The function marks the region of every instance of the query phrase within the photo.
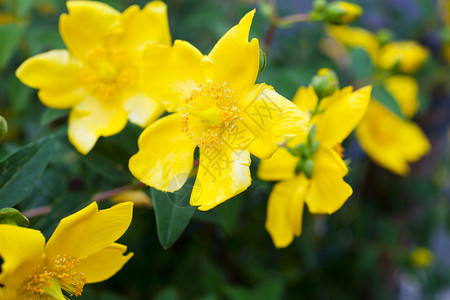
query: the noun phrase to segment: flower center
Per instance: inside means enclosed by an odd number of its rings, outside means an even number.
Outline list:
[[[69,299],[63,295],[61,289],[65,290],[67,292],[72,296],[73,295],[77,296],[81,295],[86,279],[83,273],[78,270],[78,261],[74,258],[70,256],[62,256],[58,255],[48,266],[38,266],[39,272],[33,275],[30,275],[30,278],[23,287],[26,296],[25,300],[32,300],[44,295],[54,299],[62,300]]]
[[[228,88],[226,84],[222,82],[209,82],[200,84],[197,88],[192,91],[190,95],[185,101],[182,112],[183,131],[193,140],[195,144],[201,147],[210,147],[222,144],[226,138],[226,133],[229,133],[234,129],[235,123],[239,118],[239,110],[236,99],[234,99],[232,90]]]
[[[129,57],[124,49],[116,48],[107,49],[102,46],[99,46],[89,51],[82,72],[82,79],[87,89],[96,97],[100,99],[107,99],[113,96],[123,88],[137,81],[138,71],[137,67],[132,64]]]

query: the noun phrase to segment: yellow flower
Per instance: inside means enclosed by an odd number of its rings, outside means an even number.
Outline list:
[[[113,203],[128,202],[133,202],[136,208],[137,207],[152,207],[152,203],[150,198],[144,191],[140,190],[133,190],[129,189],[131,190],[126,190],[112,197],[111,200]]]
[[[385,86],[387,91],[392,95],[399,105],[404,115],[409,118],[413,117],[417,111],[419,103],[418,100],[418,89],[419,89],[417,81],[413,77],[406,75],[395,75],[388,78],[383,82]]]
[[[408,163],[416,161],[429,151],[430,145],[427,138],[418,125],[411,121],[401,119],[389,110],[375,100],[370,102],[366,115],[356,130],[359,143],[364,150],[376,163],[398,175],[407,175],[409,171]]]
[[[17,77],[26,84],[39,90],[38,96],[44,105],[58,109],[72,108],[70,113],[68,135],[71,142],[81,153],[86,154],[91,150],[100,136],[109,136],[121,132],[128,120],[140,126],[145,126],[162,114],[163,110],[161,105],[144,94],[141,87],[141,57],[146,45],[155,43],[168,45],[171,41],[165,4],[159,0],[151,2],[141,10],[135,5],[128,8],[122,14],[105,4],[93,1],[67,1],[69,14],[61,16],[59,25],[61,36],[69,50],[53,50],[30,58],[23,63],[16,72]]]
[[[423,64],[428,57],[429,51],[424,47],[414,41],[401,41],[389,43],[383,47],[380,51],[377,61],[378,66],[383,69],[392,69],[397,63],[400,70],[405,73],[415,73]]]
[[[341,143],[357,125],[365,113],[370,97],[371,87],[365,87],[354,92],[351,87],[345,88],[328,97],[322,99],[318,104],[318,98],[311,87],[305,88],[301,86],[294,99],[294,103],[304,110],[310,112],[311,118],[310,122],[311,130],[315,130],[315,136],[314,141],[306,141],[301,137],[294,138],[287,143],[288,148],[279,148],[271,158],[261,161],[258,171],[258,175],[261,179],[271,181],[282,180],[276,183],[269,197],[267,212],[266,227],[271,236],[274,243],[277,248],[287,247],[292,241],[294,237],[301,235],[303,206],[305,201],[311,213],[321,214],[326,213],[331,214],[338,210],[345,202],[352,193],[352,189],[342,178],[349,172],[341,157],[342,151]],[[298,157],[290,153],[297,151],[301,152]],[[303,160],[299,157],[310,156],[310,158]],[[299,174],[299,166],[304,168]]]
[[[133,254],[123,255],[128,247],[114,242],[124,234],[131,221],[133,204],[129,202],[116,205],[108,209],[99,211],[96,202],[76,213],[61,220],[53,234],[47,242],[40,231],[11,225],[0,225],[0,255],[3,260],[0,276],[0,298],[4,300],[15,300],[54,299],[63,300],[68,298],[62,294],[61,288],[70,295],[81,295],[85,283],[93,283],[106,280],[120,270]]]
[[[350,47],[361,48],[365,50],[371,58],[375,62],[379,52],[379,44],[377,38],[369,31],[365,29],[356,27],[342,26],[329,26],[327,30],[328,34],[343,44]]]
[[[277,140],[292,131],[306,132],[306,115],[291,102],[275,92],[273,88],[265,84],[254,84],[258,74],[260,52],[258,39],[247,40],[254,14],[253,10],[222,37],[206,57],[191,44],[183,41],[175,41],[173,47],[159,46],[149,46],[144,58],[144,76],[148,94],[160,101],[167,110],[174,113],[151,124],[139,137],[139,152],[131,158],[129,165],[131,172],[144,183],[160,190],[172,192],[178,190],[186,181],[193,167],[194,151],[199,146],[199,166],[194,188],[196,192],[191,195],[190,203],[202,210],[208,210],[246,189],[251,183],[249,168],[250,162],[250,153],[263,158],[269,157],[276,149]]]
[[[417,267],[428,267],[433,263],[435,258],[434,257],[433,253],[428,249],[424,247],[417,247],[411,252],[410,256],[410,260],[413,265]]]

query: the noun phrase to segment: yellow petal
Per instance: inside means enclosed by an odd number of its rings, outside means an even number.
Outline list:
[[[344,181],[343,177],[347,174],[348,170],[343,161],[335,151],[325,147],[320,147],[314,155],[314,164],[310,188],[306,197],[306,202],[311,213],[324,214],[324,213],[331,214],[338,210],[345,202],[352,193],[352,188]]]
[[[301,86],[297,91],[292,101],[296,105],[303,111],[310,114],[315,110],[318,102],[318,98],[312,86],[305,87]]]
[[[0,285],[11,286],[16,286],[21,284],[28,280],[29,276],[38,265],[43,265],[45,257],[44,250],[45,239],[41,232],[36,230],[16,226],[1,224],[0,227],[0,256],[3,260],[3,264],[1,266],[0,281]]]
[[[371,90],[371,86],[368,86],[353,92],[351,87],[343,89],[331,96],[323,99],[319,106],[319,111],[324,111],[323,113],[312,119],[312,121],[316,126],[316,139],[328,147],[332,147],[341,142],[349,135],[361,120],[366,112],[370,98]]]
[[[250,141],[248,145],[248,150],[257,157],[265,159],[271,156],[277,148],[277,143],[282,142],[285,137],[299,135],[306,135],[308,126],[308,116],[294,104],[277,93],[272,87],[265,84],[259,84],[254,86],[252,91],[246,100],[240,114],[242,119],[237,123],[239,130],[246,131],[247,137]]]
[[[179,114],[172,114],[156,121],[146,128],[139,138],[138,142],[139,146],[139,152],[130,158],[129,169],[134,176],[144,183],[163,191],[173,192],[179,189],[186,181],[193,166],[193,160],[195,145],[183,131],[183,125]]]
[[[60,33],[65,43],[71,54],[81,60],[85,59],[87,53],[92,49],[106,40],[109,36],[120,33],[123,31],[119,12],[104,3],[92,1],[68,1],[67,3],[69,14],[62,14],[60,18],[59,27]]]
[[[115,203],[126,202],[133,202],[136,208],[137,207],[151,207],[152,203],[150,198],[144,191],[138,190],[126,190],[116,195],[111,198],[111,201]]]
[[[23,62],[16,72],[16,76],[24,83],[29,86],[40,90],[39,97],[43,104],[49,107],[62,109],[69,108],[78,103],[82,100],[85,94],[80,75],[81,67],[81,63],[75,58],[71,56],[67,50],[53,50],[32,57]]]
[[[245,94],[250,91],[254,84],[258,75],[260,54],[259,49],[259,44],[257,39],[253,39],[248,43],[250,29],[255,10],[253,10],[245,15],[238,24],[229,30],[216,44],[208,56],[213,63],[210,76],[212,81],[224,82],[228,84],[237,96]]]
[[[121,40],[121,44],[132,49],[141,50],[147,43],[156,44],[171,45],[171,39],[167,14],[167,5],[161,1],[152,1],[145,6],[141,11],[137,5],[131,6],[124,11],[122,15],[122,20],[124,28],[124,33]]]
[[[225,147],[212,147],[209,149],[200,149],[200,159],[197,177],[193,188],[195,192],[191,193],[190,204],[194,206],[199,206],[198,209],[204,211],[212,208],[247,189],[251,182],[250,169],[250,154],[244,150],[238,151]]]
[[[159,117],[164,113],[164,109],[162,105],[158,102],[149,97],[142,92],[137,91],[133,94],[126,97],[124,104],[124,108],[128,113],[128,119],[133,123],[141,127],[145,127]]]
[[[272,181],[287,180],[295,177],[295,167],[298,162],[299,158],[294,156],[288,152],[285,148],[278,148],[274,154],[269,158],[261,161],[258,169],[257,176],[263,180],[268,181]]]
[[[374,62],[376,61],[379,51],[379,44],[375,36],[369,31],[362,28],[343,26],[328,26],[328,34],[336,39],[343,44],[350,47],[358,47],[362,48],[367,52]]]
[[[144,53],[143,64],[143,74],[144,90],[148,96],[160,102],[165,108],[169,112],[177,111],[179,108],[190,95],[193,90],[197,88],[199,84],[205,81],[205,77],[201,66],[208,62],[203,61],[203,56],[199,50],[187,42],[176,40],[173,47],[169,47],[160,45],[149,45]]]
[[[399,104],[402,111],[405,116],[409,118],[413,117],[417,111],[418,107],[418,83],[413,77],[405,75],[395,75],[397,76],[392,76],[386,79],[385,83],[386,88]]]
[[[99,210],[96,201],[85,208],[61,220],[45,247],[46,253],[49,258],[59,255],[66,255],[74,257],[80,260],[96,253],[110,246],[125,233],[131,222],[133,209],[133,202],[120,203],[108,209]]]
[[[288,246],[293,240],[295,236],[300,236],[302,231],[302,219],[305,195],[309,187],[309,180],[302,174],[289,180],[280,182],[274,185],[273,189],[269,197],[265,227],[271,236],[275,246],[278,248],[283,248]]]
[[[419,127],[414,122],[402,120],[376,101],[374,100],[370,102],[366,115],[356,130],[358,140],[364,151],[379,165],[399,175],[407,175],[409,171],[408,163],[417,160],[429,151],[430,145],[425,135]]]
[[[115,243],[83,259],[79,260],[78,270],[83,273],[86,277],[86,283],[94,283],[103,281],[108,279],[118,272],[129,260],[133,255],[133,253],[129,253],[126,255],[122,255],[127,251],[127,247],[123,245]]]
[[[106,101],[98,100],[88,95],[85,100],[72,109],[69,116],[69,122],[68,135],[71,142],[81,154],[86,154],[91,150],[100,136],[110,136],[118,133],[124,128],[127,122],[127,112],[123,109],[119,99],[109,99]]]
[[[393,67],[398,63],[401,71],[405,73],[414,73],[421,67],[428,57],[429,53],[428,49],[427,49],[414,41],[401,41],[397,42],[393,42],[386,45],[380,50],[379,56],[377,61],[379,66],[384,69],[389,69]]]

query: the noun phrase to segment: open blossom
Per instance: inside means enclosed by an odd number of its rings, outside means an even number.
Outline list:
[[[128,120],[142,127],[159,117],[164,111],[161,105],[144,94],[141,87],[141,60],[142,52],[147,44],[163,44],[167,45],[171,43],[165,3],[158,1],[151,2],[141,10],[135,5],[121,13],[105,4],[93,1],[67,1],[68,13],[61,16],[59,25],[60,33],[69,50],[53,50],[27,59],[16,72],[17,77],[24,83],[39,90],[38,96],[42,103],[49,107],[59,109],[71,108],[68,132],[69,139],[79,152],[86,154],[91,150],[100,136],[110,136],[122,131]]]
[[[95,202],[78,212],[61,220],[61,221],[46,244],[45,239],[41,232],[37,230],[4,224],[0,225],[0,255],[3,260],[0,276],[0,299],[7,300],[40,300],[69,299],[62,293],[62,289],[70,295],[80,296],[85,284],[103,281],[109,278],[119,271],[128,260],[132,257],[132,253],[125,254],[127,246],[115,243],[126,231],[131,222],[133,205],[131,202],[118,204],[108,209],[99,211]]]
[[[408,164],[417,161],[430,150],[430,144],[427,138],[418,125],[411,121],[400,118],[375,100],[370,103],[367,113],[361,122],[356,131],[359,143],[366,153],[379,165],[398,175],[405,175],[409,173],[410,169]]]
[[[279,148],[271,158],[261,161],[258,171],[258,178],[269,181],[281,181],[276,183],[269,197],[267,212],[266,228],[277,248],[287,247],[295,237],[301,235],[303,207],[306,202],[311,213],[324,214],[331,214],[338,210],[345,202],[352,193],[352,189],[343,179],[349,170],[342,159],[343,155],[341,143],[352,131],[360,121],[365,113],[370,99],[371,87],[365,87],[355,91],[350,87],[345,88],[319,101],[312,87],[300,87],[294,99],[294,103],[304,110],[310,112],[310,133],[307,139],[301,136],[295,138],[288,141],[286,147]]]
[[[258,74],[260,53],[258,39],[248,40],[250,28],[254,14],[253,10],[222,37],[209,54],[205,56],[191,44],[183,41],[175,41],[173,47],[159,46],[150,46],[144,56],[144,75],[148,94],[162,103],[167,110],[174,113],[151,124],[139,137],[139,152],[131,158],[129,165],[131,172],[144,183],[160,190],[172,192],[178,190],[186,181],[193,167],[195,149],[199,147],[199,166],[194,188],[197,192],[192,194],[190,200],[191,205],[198,206],[200,210],[207,210],[245,190],[251,183],[249,167],[250,163],[250,153],[262,158],[267,158],[275,152],[277,139],[294,130],[306,133],[306,115],[291,102],[275,92],[273,88],[265,84],[254,84]]]

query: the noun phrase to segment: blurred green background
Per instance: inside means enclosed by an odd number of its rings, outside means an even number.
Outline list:
[[[432,144],[432,152],[413,165],[411,176],[398,177],[374,165],[362,151],[354,138],[350,137],[345,144],[347,158],[352,161],[346,181],[354,188],[354,194],[338,212],[330,216],[311,215],[305,210],[302,236],[285,249],[276,250],[264,227],[267,199],[273,184],[261,181],[256,177],[257,159],[253,158],[251,167],[253,182],[248,190],[209,212],[196,211],[186,230],[171,248],[164,250],[159,243],[153,208],[136,208],[132,225],[120,242],[127,245],[136,255],[117,275],[105,282],[86,286],[81,299],[117,300],[134,299],[256,300],[263,299],[450,299],[450,163],[449,132],[450,116],[449,67],[442,58],[440,33],[442,26],[436,0],[367,0],[357,2],[366,12],[355,24],[373,31],[383,28],[391,29],[398,39],[413,39],[430,48],[432,56],[418,75],[421,91],[421,111],[415,120],[426,133]],[[116,136],[101,139],[87,157],[77,153],[67,140],[67,112],[48,109],[38,101],[36,91],[21,84],[13,74],[21,62],[30,56],[52,49],[65,48],[58,31],[58,16],[66,11],[64,0],[2,0],[0,4],[0,113],[8,120],[9,132],[0,145],[0,158],[14,150],[44,137],[51,152],[48,164],[30,194],[16,207],[22,211],[47,205],[53,208],[48,215],[31,219],[30,227],[42,230],[48,238],[61,218],[85,206],[96,193],[136,182],[127,170],[128,158],[137,151],[136,141],[141,129],[132,125]],[[270,49],[266,49],[267,65],[257,82],[266,82],[290,100],[300,85],[307,85],[319,68],[330,67],[336,70],[343,86],[357,84],[358,64],[350,70],[340,70],[320,49],[319,44],[324,35],[324,25],[320,23],[305,23],[277,29]],[[247,12],[256,7],[257,11],[251,33],[263,43],[269,23],[257,1],[207,0],[167,0],[172,38],[189,41],[206,54],[219,38]],[[279,15],[306,12],[311,8],[311,1],[279,0],[277,8]],[[435,259],[430,265],[420,266],[411,259],[411,253],[419,247],[425,247],[433,253]],[[104,1],[121,11],[132,4],[145,5],[148,1]]]

